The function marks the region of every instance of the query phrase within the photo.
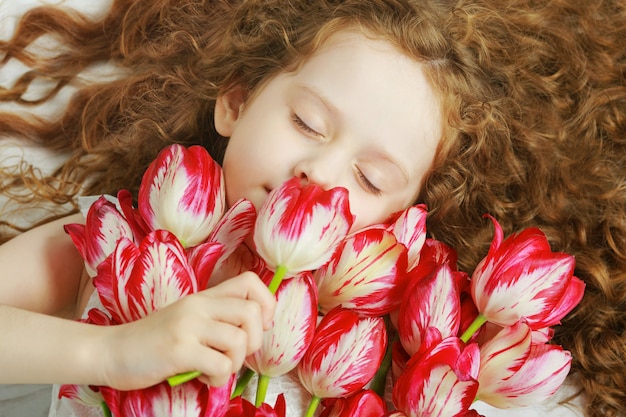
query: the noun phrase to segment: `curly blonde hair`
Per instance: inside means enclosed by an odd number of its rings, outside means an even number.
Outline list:
[[[486,212],[496,217],[507,233],[534,225],[545,231],[554,250],[576,255],[576,274],[587,283],[585,298],[557,329],[555,340],[573,353],[573,370],[581,384],[587,416],[621,416],[626,408],[626,89],[624,82],[626,71],[626,7],[621,0],[582,2],[575,0],[350,0],[346,1],[214,0],[116,0],[104,20],[95,23],[71,11],[50,7],[36,8],[23,17],[11,40],[0,43],[6,59],[15,58],[32,67],[10,90],[0,90],[1,100],[28,104],[23,95],[37,76],[52,80],[58,85],[39,101],[51,100],[58,91],[91,64],[107,60],[126,70],[120,78],[83,87],[74,96],[62,118],[51,121],[9,113],[0,114],[0,130],[53,149],[71,152],[69,160],[48,177],[4,167],[0,193],[28,204],[74,202],[79,194],[113,193],[124,187],[135,194],[143,171],[161,148],[170,143],[203,144],[219,162],[226,142],[214,130],[212,113],[217,95],[238,84],[252,91],[275,73],[296,68],[332,31],[349,26],[386,40],[423,64],[428,78],[438,92],[445,111],[444,137],[419,199],[430,208],[429,233],[459,250],[459,266],[470,273],[487,251],[494,230],[481,216]],[[27,47],[43,34],[59,37],[68,48],[51,58],[35,55]]]

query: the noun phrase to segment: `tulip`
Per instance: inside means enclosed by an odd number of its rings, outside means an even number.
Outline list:
[[[164,229],[173,233],[185,247],[191,247],[206,241],[225,211],[225,193],[221,167],[211,158],[206,149],[200,146],[193,146],[186,148],[181,145],[174,144],[163,149],[145,172],[140,186],[138,200],[138,209],[150,230]]]
[[[383,229],[366,229],[351,235],[344,240],[330,262],[315,271],[314,276],[318,286],[318,293],[320,310],[325,313],[340,305],[345,308],[351,309],[363,315],[374,316],[382,316],[397,308],[404,292],[406,277],[407,253],[406,248],[398,242],[393,234]]]
[[[225,415],[228,409],[230,390],[233,378],[231,378],[231,382],[222,387],[210,387],[196,380],[172,387],[165,382],[145,389],[125,391],[120,391],[107,387],[100,388],[105,401],[114,417],[169,417],[173,416],[182,417],[209,417]]]
[[[188,261],[184,250],[176,237],[167,231],[161,230],[150,233],[138,247],[126,237],[120,240],[114,252],[98,267],[98,274],[94,279],[94,284],[97,289],[103,305],[117,323],[124,323],[139,319],[189,294],[197,292],[199,288],[206,288],[209,273],[206,268],[207,261],[212,255],[216,260],[221,254],[221,245],[215,244],[203,245],[207,257],[201,262],[197,261],[203,272],[200,282]]]
[[[322,403],[324,410],[319,417],[380,417],[386,412],[386,408],[382,399],[373,390],[363,390],[347,398],[342,398],[324,399]]]
[[[393,402],[397,410],[402,411],[407,417],[430,416],[453,417],[465,415],[474,400],[478,387],[477,377],[480,357],[477,345],[471,344],[464,347],[462,342],[457,337],[451,337],[444,340],[422,356],[414,356],[407,365],[404,371],[399,377],[393,389]]]
[[[477,398],[495,407],[502,408],[520,407],[539,403],[545,400],[555,393],[564,381],[570,369],[571,361],[571,354],[557,345],[539,344],[533,344],[533,333],[528,325],[524,321],[520,321],[514,325],[504,328],[492,339],[483,345],[480,350],[481,361],[478,379],[479,383]]]
[[[386,351],[387,337],[383,319],[378,317],[365,318],[352,311],[337,307],[324,316],[317,328],[312,343],[298,366],[298,373],[301,383],[313,397],[306,414],[307,417],[312,416],[322,398],[346,397],[363,388],[374,376],[380,366]]]
[[[460,413],[456,416],[461,417],[484,417],[475,410],[471,409]],[[401,411],[392,411],[394,412],[389,412],[383,415],[383,417],[408,417],[407,414],[406,414]]]
[[[573,257],[564,253],[552,252],[544,234],[538,228],[529,228],[504,240],[502,230],[496,220],[490,217],[494,223],[495,235],[487,255],[479,264],[473,274],[471,284],[471,293],[482,320],[487,320],[503,327],[512,325],[523,317],[532,329],[546,328],[559,323],[561,319],[579,303],[582,298],[585,284],[573,275],[575,261]]]
[[[276,402],[273,408],[268,404],[264,403],[258,408],[255,405],[239,396],[233,398],[230,402],[229,408],[224,417],[286,417],[286,406],[285,399],[283,394],[279,394],[276,399]]]
[[[425,277],[414,283],[407,291],[400,307],[398,318],[398,333],[402,345],[409,354],[413,355],[450,336],[456,336],[458,332],[460,323],[460,297],[457,283],[450,268],[444,264]]]
[[[217,262],[216,268],[220,268],[240,246],[252,231],[256,217],[256,211],[253,204],[249,200],[241,199],[232,206],[217,223],[208,240],[210,242],[216,242],[221,244],[224,249],[220,258]]]
[[[122,238],[126,238],[133,239],[133,232],[130,226],[124,217],[117,209],[114,203],[101,196],[90,208],[86,216],[85,225],[79,224],[68,224],[64,226],[65,231],[68,233],[85,262],[85,267],[87,272],[90,277],[94,277],[99,264],[112,253],[115,248],[118,241]]]
[[[245,363],[247,367],[255,371],[259,376],[257,396],[255,405],[259,407],[264,401],[269,380],[271,378],[285,374],[295,368],[302,358],[312,341],[317,322],[317,300],[314,283],[310,273],[305,273],[301,278],[284,281],[279,287],[276,294],[277,302],[272,327],[264,332],[262,347],[257,351],[247,357]]]
[[[346,189],[339,187],[326,191],[314,184],[302,186],[299,179],[294,177],[271,191],[259,211],[254,228],[254,242],[257,252],[272,270],[277,272],[277,277],[270,286],[270,291],[275,292],[281,279],[286,275],[292,276],[304,271],[316,270],[328,261],[339,244],[346,236],[353,223],[353,217],[349,209],[348,193]]]
[[[418,204],[400,212],[391,228],[398,241],[405,245],[408,251],[408,271],[416,267],[420,259],[420,254],[423,246],[426,240],[426,229],[427,207],[423,204]]]

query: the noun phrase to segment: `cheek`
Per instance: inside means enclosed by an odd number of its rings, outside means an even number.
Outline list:
[[[351,231],[355,231],[362,228],[383,222],[388,219],[390,215],[397,212],[405,209],[411,206],[414,200],[407,196],[404,198],[398,198],[367,196],[363,197],[350,195],[350,209],[355,218]]]
[[[359,196],[354,196],[350,190],[350,209],[355,219],[351,231],[355,231],[374,224],[384,221],[390,213],[387,212],[380,203],[368,198],[363,198]]]

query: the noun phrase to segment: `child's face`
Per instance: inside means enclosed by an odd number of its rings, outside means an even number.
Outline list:
[[[371,39],[354,32],[343,32],[332,36],[297,71],[280,73],[261,86],[243,105],[241,92],[236,91],[220,97],[216,106],[216,128],[223,136],[230,137],[223,164],[228,205],[243,197],[248,199],[259,209],[269,191],[291,177],[298,176],[304,181],[316,183],[326,189],[341,186],[348,189],[351,210],[355,217],[354,229],[383,221],[389,215],[413,204],[423,177],[431,165],[441,133],[441,112],[435,94],[425,79],[419,63],[403,54],[385,42]]]

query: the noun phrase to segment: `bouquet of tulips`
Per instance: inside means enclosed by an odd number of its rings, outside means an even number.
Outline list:
[[[574,257],[552,251],[543,233],[534,227],[505,238],[499,225],[492,217],[495,233],[490,249],[471,276],[456,268],[456,251],[426,235],[426,206],[416,204],[381,223],[353,232],[347,192],[343,187],[324,190],[315,185],[302,185],[295,177],[273,190],[257,213],[251,203],[242,199],[226,211],[222,171],[202,147],[173,145],[163,150],[144,174],[135,208],[129,191],[120,191],[115,202],[102,196],[90,207],[85,224],[66,226],[90,273],[103,308],[91,310],[85,320],[103,326],[135,321],[187,295],[249,268],[260,274],[278,300],[272,328],[264,332],[263,348],[246,358],[246,367],[224,387],[208,387],[194,378],[196,374],[181,375],[145,390],[119,391],[106,387],[63,386],[59,395],[103,408],[116,417],[162,416],[285,416],[285,397],[280,395],[272,407],[264,401],[271,379],[296,371],[303,388],[310,393],[310,403],[302,415],[332,417],[363,416],[477,416],[470,406],[477,399],[503,409],[537,403],[552,395],[562,384],[570,369],[571,355],[550,341],[554,327],[583,297],[584,283],[574,276]],[[254,374],[258,376],[254,403],[240,396]],[[249,252],[243,241],[252,233],[255,249]]]

